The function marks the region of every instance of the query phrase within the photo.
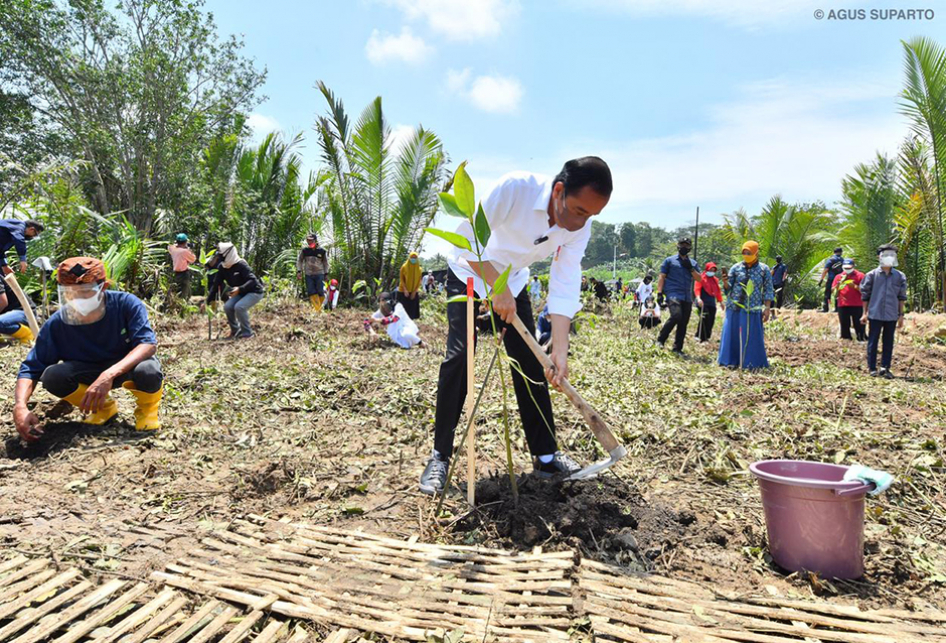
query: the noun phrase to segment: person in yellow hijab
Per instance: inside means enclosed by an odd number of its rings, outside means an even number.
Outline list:
[[[741,253],[744,260],[730,268],[728,282],[723,286],[727,296],[726,315],[721,338],[718,361],[720,365],[732,368],[744,368],[748,369],[763,368],[769,365],[765,349],[763,324],[768,321],[774,296],[774,290],[771,272],[768,266],[759,260],[760,245],[755,241],[748,241],[743,244]]]
[[[419,319],[420,313],[419,296],[423,271],[417,252],[411,252],[408,258],[401,267],[398,291],[398,299],[411,319]]]

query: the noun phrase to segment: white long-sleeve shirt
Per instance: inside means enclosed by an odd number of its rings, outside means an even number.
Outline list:
[[[555,225],[549,227],[548,207],[554,183],[553,179],[526,172],[514,172],[506,175],[481,204],[492,231],[487,246],[481,252],[483,261],[491,261],[501,274],[507,266],[513,266],[507,283],[512,296],[518,296],[529,280],[529,267],[532,263],[552,257],[547,301],[550,313],[572,318],[581,308],[580,295],[581,263],[591,232],[591,220],[579,230],[572,232]],[[476,253],[456,248],[448,262],[451,269],[463,283],[472,276],[477,294],[482,297],[486,295],[486,285],[472,269],[469,262],[478,262]],[[473,227],[464,219],[455,231],[467,238],[474,249],[476,245]]]

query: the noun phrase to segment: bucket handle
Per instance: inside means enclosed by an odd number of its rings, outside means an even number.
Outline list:
[[[860,486],[849,489],[841,490],[835,490],[835,494],[838,496],[846,496],[869,492],[876,488],[876,484],[872,482],[868,483],[865,483]]]

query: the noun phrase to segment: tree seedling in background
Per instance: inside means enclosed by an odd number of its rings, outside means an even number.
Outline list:
[[[744,284],[734,284],[743,287],[744,295],[733,299],[735,305],[744,310],[747,315],[745,328],[746,328],[745,338],[742,337],[742,327],[740,324],[740,369],[744,369],[744,359],[748,344],[750,331],[749,314],[753,312],[762,313],[762,307],[749,308],[748,303],[755,289],[754,282],[750,279]]]
[[[478,263],[483,263],[483,253],[492,232],[481,203],[476,202],[474,184],[465,169],[467,162],[463,161],[457,169],[451,182],[454,193],[442,192],[438,197],[441,208],[449,215],[465,219],[469,222],[474,232],[473,245],[463,234],[427,227],[426,231],[449,242],[456,247],[476,254]],[[469,421],[472,423],[497,356],[501,354],[507,359],[502,349],[502,336],[497,330],[492,304],[493,298],[505,291],[511,270],[511,264],[498,277],[491,288],[484,278],[486,296],[481,300],[486,304],[497,345],[494,356],[478,397],[473,406]],[[504,437],[507,460],[507,469],[513,494],[514,502],[518,503],[518,488],[513,465],[507,398],[508,392],[504,378],[501,377],[503,388],[503,411]],[[452,458],[437,510],[439,514],[453,475],[457,458]],[[466,294],[449,298],[447,304],[467,302]],[[469,426],[461,438],[459,453],[463,448],[469,432]]]

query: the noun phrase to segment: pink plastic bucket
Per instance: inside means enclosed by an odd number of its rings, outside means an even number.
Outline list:
[[[777,564],[790,571],[808,570],[829,577],[847,579],[863,576],[864,496],[874,485],[858,482],[841,482],[848,467],[838,465],[794,460],[772,460],[753,463],[749,469],[759,481],[767,530],[770,553]]]

